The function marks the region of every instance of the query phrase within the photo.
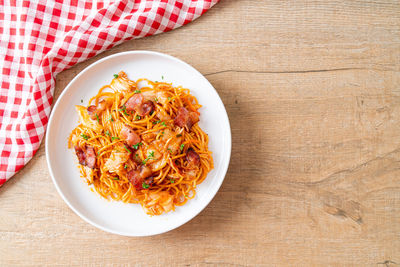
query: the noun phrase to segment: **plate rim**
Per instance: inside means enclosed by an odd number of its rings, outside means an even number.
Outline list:
[[[47,166],[54,185],[58,193],[71,210],[72,210],[82,219],[93,226],[106,232],[123,236],[137,237],[159,235],[170,231],[176,229],[190,221],[201,213],[211,202],[217,194],[226,176],[230,164],[232,145],[232,135],[229,117],[224,104],[216,89],[214,87],[205,76],[192,66],[180,59],[164,53],[146,50],[134,50],[132,51],[128,51],[112,54],[96,61],[86,67],[75,76],[67,85],[63,90],[54,104],[52,108],[47,127],[45,142],[45,150]],[[228,128],[227,131],[227,155],[228,159],[226,162],[225,166],[222,166],[222,177],[219,182],[215,185],[216,189],[215,193],[207,200],[204,203],[200,209],[191,216],[175,225],[154,233],[135,234],[124,231],[117,231],[103,226],[89,219],[72,205],[63,193],[56,180],[50,161],[49,141],[54,115],[54,111],[75,82],[78,79],[90,69],[99,64],[112,58],[122,56],[129,54],[144,54],[168,58],[181,64],[198,74],[200,78],[204,80],[214,91],[218,97],[218,100],[222,105]]]

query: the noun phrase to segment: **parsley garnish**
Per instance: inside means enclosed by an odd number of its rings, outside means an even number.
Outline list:
[[[97,122],[99,123],[99,117],[97,113],[95,113]]]
[[[117,177],[113,177],[113,180],[119,180],[119,178]]]
[[[164,80],[164,76],[161,76],[162,80]]]
[[[183,151],[184,145],[185,144],[181,144],[180,146],[180,150]]]
[[[174,183],[175,182],[174,179],[169,179],[171,183]]]
[[[124,104],[119,110],[119,111],[124,113],[124,114],[128,116],[129,115],[126,111],[126,107]]]
[[[143,160],[142,164],[145,165],[149,159],[154,159],[154,151],[151,151],[148,156],[145,160]]]
[[[144,182],[143,181],[142,186],[144,189],[150,188],[149,187],[149,185]]]
[[[86,140],[90,139],[88,138],[90,137],[84,134],[80,134],[82,135],[80,136]]]
[[[112,121],[114,121],[111,114],[110,115],[109,120]]]
[[[136,118],[136,120],[140,120],[141,118],[141,116],[137,115]]]
[[[170,153],[171,155],[172,153],[172,151],[169,147],[168,150]]]
[[[83,103],[83,99],[81,99],[81,103]]]
[[[113,74],[114,78],[118,78],[118,74]]]
[[[153,124],[157,124],[161,122],[160,120],[153,122]]]
[[[111,136],[109,131],[107,130],[105,133],[106,135]]]
[[[141,93],[141,90],[135,90],[134,92],[135,94],[140,93]]]
[[[176,137],[181,137],[182,135],[183,134],[180,134],[176,135]]]
[[[171,97],[168,97],[168,100],[171,100]]]
[[[130,153],[132,152],[124,145],[125,150]]]
[[[166,126],[165,122],[161,122],[162,127],[163,126]]]
[[[121,139],[118,137],[113,137],[115,136],[111,137],[112,141]]]
[[[158,97],[154,98],[155,102],[158,103],[158,98],[156,98]]]
[[[124,169],[127,169],[128,167],[127,163],[126,165],[125,163]]]
[[[136,143],[138,144],[132,145],[132,149],[133,147],[136,151],[141,144],[142,146],[142,143],[140,142]]]

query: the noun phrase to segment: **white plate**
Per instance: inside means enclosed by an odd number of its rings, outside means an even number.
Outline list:
[[[187,222],[204,209],[216,194],[222,183],[229,165],[231,149],[231,133],[228,117],[223,104],[216,91],[203,75],[186,63],[176,58],[161,53],[146,51],[131,51],[113,55],[102,59],[89,66],[73,79],[62,93],[54,107],[48,125],[46,140],[46,157],[52,179],[60,195],[73,211],[86,221],[105,231],[126,236],[145,236],[159,234],[176,228]],[[209,148],[213,153],[214,167],[202,184],[198,185],[196,197],[174,211],[163,215],[150,217],[144,212],[139,204],[126,204],[114,201],[107,201],[91,191],[85,182],[80,176],[77,166],[77,160],[73,150],[69,150],[67,146],[67,139],[71,131],[78,123],[78,118],[74,106],[81,103],[82,98],[86,106],[90,97],[94,96],[102,85],[109,84],[114,74],[122,70],[125,71],[130,79],[134,80],[144,77],[153,80],[162,80],[172,82],[174,86],[181,85],[189,89],[203,107],[200,110],[200,126],[209,136]]]

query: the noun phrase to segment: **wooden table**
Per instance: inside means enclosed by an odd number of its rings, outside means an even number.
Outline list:
[[[396,1],[340,1],[222,0],[218,5],[196,21],[184,27],[165,34],[127,42],[62,73],[57,77],[56,98],[74,76],[96,60],[118,52],[139,49],[160,51],[177,57],[191,64],[207,77],[220,94],[230,117],[233,141],[230,167],[221,189],[209,206],[188,224],[165,234],[144,238],[121,237],[101,231],[84,222],[62,201],[51,180],[46,164],[44,143],[28,165],[0,189],[0,265],[74,265],[105,264],[109,265],[210,266],[284,265],[295,266],[324,265],[393,266],[400,264],[400,3]]]

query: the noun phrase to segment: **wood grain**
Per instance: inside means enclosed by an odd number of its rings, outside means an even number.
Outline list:
[[[165,34],[127,42],[58,75],[55,92],[56,98],[74,76],[88,65],[105,56],[123,51],[140,49],[160,51],[176,56],[192,65],[205,75],[218,91],[228,111],[233,137],[231,164],[225,180],[217,196],[201,214],[185,225],[166,234],[145,238],[128,238],[106,233],[87,224],[71,211],[58,195],[51,181],[46,163],[43,143],[37,154],[25,168],[0,189],[0,265],[58,265],[213,266],[260,266],[395,266],[400,264],[400,1],[280,1],[222,0],[218,5],[196,21],[184,27]]]

